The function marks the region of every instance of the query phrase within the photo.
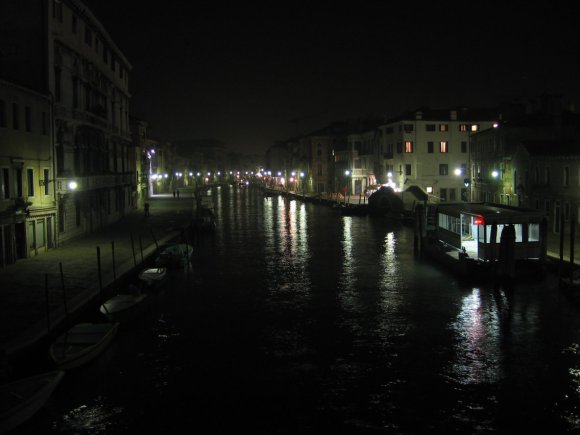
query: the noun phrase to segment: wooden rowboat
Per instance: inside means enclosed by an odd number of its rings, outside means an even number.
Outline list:
[[[167,268],[163,267],[156,267],[154,268],[148,268],[141,271],[138,276],[140,280],[149,286],[152,286],[160,284],[166,276]]]
[[[131,318],[133,314],[136,314],[137,310],[142,304],[147,297],[147,293],[134,293],[132,294],[118,294],[109,299],[100,306],[100,312],[110,320],[120,322],[128,320]]]
[[[58,337],[50,347],[49,353],[52,360],[59,369],[71,369],[86,364],[98,356],[109,344],[117,333],[119,323],[114,322],[110,323],[80,323],[74,326]]]
[[[9,432],[29,419],[44,406],[63,377],[65,372],[61,370],[56,370],[13,381],[0,387],[0,435]]]

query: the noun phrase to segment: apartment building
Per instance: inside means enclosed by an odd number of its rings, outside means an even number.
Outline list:
[[[445,201],[469,201],[471,180],[470,169],[470,141],[473,134],[479,131],[493,128],[499,117],[496,109],[457,108],[447,109],[438,109],[423,107],[391,119],[378,127],[376,156],[378,156],[378,180],[380,184],[387,184],[398,190],[403,191],[414,184],[429,195],[429,200],[434,202]]]
[[[0,80],[0,268],[12,263],[19,259],[40,254],[55,246],[56,214],[54,175],[54,159],[52,142],[51,104],[49,96]]]
[[[57,244],[74,238],[89,233],[119,218],[136,205],[137,185],[135,173],[137,157],[131,138],[129,120],[129,75],[131,65],[96,17],[78,0],[21,0],[17,2],[1,2],[0,7],[0,25],[7,36],[1,43],[0,70],[4,79],[51,96],[53,111],[55,162],[55,189],[57,205]]]

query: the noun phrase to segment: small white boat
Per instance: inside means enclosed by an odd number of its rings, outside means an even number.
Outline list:
[[[14,381],[4,385],[0,386],[0,434],[5,434],[17,427],[29,419],[44,406],[62,379],[65,372],[61,370],[55,370]]]
[[[56,339],[49,348],[49,353],[52,360],[59,369],[71,369],[86,364],[98,356],[109,344],[117,333],[119,323],[115,322],[109,323],[80,323],[72,327]]]
[[[109,299],[100,306],[100,312],[110,320],[120,322],[128,320],[134,315],[147,297],[147,293],[141,293],[139,289],[134,286],[135,290],[131,293],[127,294],[118,294]]]
[[[167,269],[166,267],[157,267],[153,268],[147,268],[140,272],[138,276],[141,281],[145,282],[149,286],[157,284],[161,282],[166,277]]]

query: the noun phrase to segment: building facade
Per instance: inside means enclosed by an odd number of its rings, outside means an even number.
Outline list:
[[[54,172],[54,159],[52,141],[51,102],[49,96],[0,80],[0,268],[12,263],[19,259],[40,254],[56,246],[56,210]]]
[[[1,72],[14,82],[51,96],[53,111],[55,162],[55,187],[57,206],[57,243],[62,243],[95,230],[118,219],[135,206],[137,197],[136,168],[136,152],[131,140],[129,120],[129,106],[130,96],[128,87],[131,65],[94,15],[78,0],[23,0],[18,2],[2,2],[0,13],[0,24],[13,40],[8,42],[12,48],[0,61]]]

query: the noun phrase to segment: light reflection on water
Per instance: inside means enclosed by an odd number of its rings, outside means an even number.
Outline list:
[[[123,408],[111,405],[108,398],[99,396],[92,403],[79,406],[64,415],[61,421],[53,423],[53,429],[59,432],[72,433],[80,433],[90,435],[108,434],[112,428],[119,430],[118,422],[119,417],[123,412]]]
[[[235,430],[259,427],[266,433],[485,433],[565,419],[569,430],[577,429],[580,423],[580,334],[578,308],[558,299],[553,289],[538,283],[509,292],[499,289],[464,287],[451,275],[428,263],[414,260],[411,228],[393,228],[379,220],[353,216],[338,216],[322,206],[276,197],[266,198],[248,189],[223,189],[216,204],[219,225],[214,236],[205,240],[208,260],[196,269],[196,286],[168,289],[161,315],[147,324],[150,337],[136,345],[132,337],[125,340],[122,350],[141,355],[137,358],[115,356],[130,367],[121,378],[106,364],[100,370],[115,380],[102,396],[113,396],[111,403],[124,403],[124,408],[85,399],[73,399],[60,415],[69,427],[64,433],[88,433],[81,426],[86,413],[87,426],[101,428],[120,418],[113,433],[122,433],[125,421],[143,421],[146,426],[155,417],[138,413],[150,396],[163,415],[172,416],[180,408],[183,421],[206,417],[203,408],[215,422],[235,413],[252,424],[241,425]],[[136,386],[145,398],[116,396],[117,381]],[[184,404],[177,392],[194,393],[195,398]],[[142,371],[135,375],[135,363]]]
[[[460,310],[455,320],[450,325],[450,330],[454,333],[455,341],[455,351],[456,359],[452,362],[451,375],[456,381],[462,384],[496,383],[501,377],[501,368],[500,327],[497,309],[494,305],[482,300],[480,288],[473,288],[472,293],[463,297]]]

